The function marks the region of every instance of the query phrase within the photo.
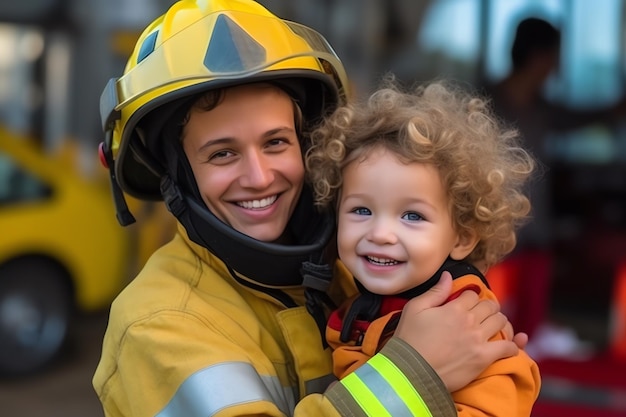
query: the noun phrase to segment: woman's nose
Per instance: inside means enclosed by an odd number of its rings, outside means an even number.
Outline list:
[[[264,157],[263,153],[250,153],[245,158],[245,162],[243,166],[243,172],[240,180],[241,186],[249,188],[265,188],[273,182],[274,176],[271,164],[268,158]]]

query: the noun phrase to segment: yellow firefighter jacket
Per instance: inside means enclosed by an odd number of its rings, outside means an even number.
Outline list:
[[[415,351],[399,339],[393,337],[382,350],[361,367],[337,383],[333,374],[330,348],[323,348],[319,329],[305,307],[287,308],[274,298],[239,283],[233,278],[224,264],[205,249],[190,241],[180,225],[175,239],[154,253],[140,273],[120,294],[112,304],[109,322],[104,339],[102,355],[92,381],[107,417],[183,417],[278,416],[456,416],[453,402],[440,379]],[[355,289],[345,269],[338,265],[331,295]],[[304,290],[299,287],[291,290],[288,294],[302,306]]]

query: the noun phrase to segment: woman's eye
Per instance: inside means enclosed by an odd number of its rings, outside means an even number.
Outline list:
[[[274,149],[282,149],[282,148],[285,144],[289,143],[288,140],[281,138],[273,138],[268,141],[266,146],[269,148]]]
[[[406,212],[402,217],[402,219],[410,221],[418,221],[423,220],[423,217],[419,214],[415,212]]]
[[[235,154],[231,151],[227,150],[221,150],[223,151],[218,151],[211,154],[208,159],[210,161],[217,161],[225,159],[230,157],[234,155]]]

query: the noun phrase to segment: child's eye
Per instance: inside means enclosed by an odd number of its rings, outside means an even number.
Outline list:
[[[371,211],[367,208],[363,207],[357,207],[353,209],[350,211],[358,215],[371,215]]]
[[[423,220],[423,217],[419,214],[415,212],[406,212],[402,217],[402,219],[410,221],[418,221]]]

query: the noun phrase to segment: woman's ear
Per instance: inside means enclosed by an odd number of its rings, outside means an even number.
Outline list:
[[[473,230],[464,230],[458,235],[457,241],[450,254],[450,257],[455,260],[461,260],[466,258],[475,248],[479,241],[478,234]]]

